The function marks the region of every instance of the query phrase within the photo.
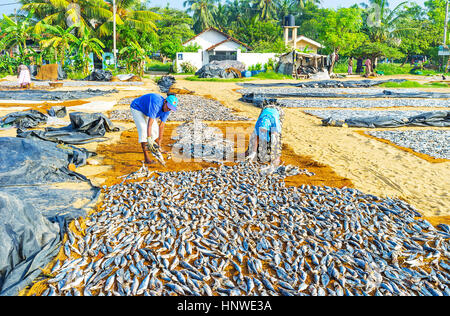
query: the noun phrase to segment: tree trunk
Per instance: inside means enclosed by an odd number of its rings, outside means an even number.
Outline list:
[[[409,58],[409,55],[407,55],[405,59],[401,65],[400,67],[403,67],[405,65]]]

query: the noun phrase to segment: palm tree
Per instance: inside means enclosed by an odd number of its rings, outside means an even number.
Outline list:
[[[73,47],[77,49],[77,57],[81,62],[83,69],[83,73],[87,75],[89,72],[89,57],[88,57],[91,52],[95,54],[99,59],[102,59],[103,49],[105,46],[98,38],[92,37],[92,35],[88,28],[83,28],[82,35],[78,37],[74,44],[76,45]]]
[[[23,5],[21,9],[28,11],[34,10],[35,16],[41,20],[36,26],[35,32],[40,33],[42,30],[44,24],[57,25],[63,28],[68,28],[75,24],[80,25],[79,34],[82,34],[82,28],[94,29],[97,23],[108,18],[111,15],[107,4],[102,0],[22,0]]]
[[[405,1],[396,6],[393,10],[389,10],[389,4],[387,0],[368,0],[371,5],[367,10],[368,15],[367,24],[367,29],[370,40],[374,42],[384,42],[388,40],[393,38],[405,29],[398,23],[401,17],[402,16],[398,14],[399,10],[409,1]]]
[[[148,10],[135,10],[135,8],[139,8],[140,0],[116,0],[116,21],[117,25],[123,25],[129,28],[142,32],[156,32],[157,28],[155,21],[162,17],[158,14]],[[113,0],[106,0],[108,11],[105,15],[107,19],[99,28],[99,36],[110,36],[113,32]]]
[[[64,68],[66,52],[69,51],[72,43],[77,43],[78,39],[73,33],[75,28],[79,27],[79,25],[75,24],[70,27],[66,29],[59,26],[54,26],[46,24],[43,24],[44,34],[47,38],[40,41],[40,44],[43,49],[52,49],[55,55],[55,59],[58,60],[58,54],[60,60],[61,66],[63,66]]]
[[[186,0],[183,4],[187,9],[187,13],[193,13],[194,25],[194,29],[196,32],[200,32],[210,27],[215,26],[214,14],[216,13],[217,9],[216,4],[217,0]]]
[[[261,20],[267,21],[273,19],[276,15],[276,5],[274,0],[255,0],[255,5],[259,8],[260,12],[259,16]]]
[[[298,3],[296,4],[302,9],[304,9],[307,3],[318,4],[322,3],[321,2],[321,0],[295,0],[293,1]]]
[[[37,34],[34,34],[33,29],[32,18],[33,12],[29,12],[28,16],[25,19],[16,21],[5,15],[3,17],[1,28],[0,37],[2,37],[0,41],[0,49],[7,49],[17,47],[19,51],[20,55],[24,55],[27,51],[27,47],[26,42],[28,39],[37,38]]]

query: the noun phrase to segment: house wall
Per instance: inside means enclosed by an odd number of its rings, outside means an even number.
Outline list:
[[[247,69],[252,66],[258,64],[258,63],[263,65],[267,63],[270,59],[277,61],[277,54],[273,53],[243,53],[239,50],[238,49],[237,60],[245,64]]]
[[[203,50],[205,50],[216,44],[221,42],[227,39],[225,36],[212,30],[209,31],[202,34],[190,41],[185,43],[183,46],[187,46],[191,44],[197,43],[202,49]]]
[[[193,65],[198,69],[200,69],[203,65],[203,57],[202,59],[203,52],[204,51],[200,50],[196,53],[189,53],[181,52],[176,54],[176,58],[177,72],[180,73],[182,72],[181,64],[184,62],[189,62]]]
[[[209,64],[209,55],[207,51],[202,51],[200,50],[196,53],[176,53],[176,61],[178,73],[182,73],[181,63],[186,62],[191,62],[198,70],[204,65]],[[263,65],[267,63],[271,59],[277,62],[278,60],[277,54],[273,53],[242,53],[238,48],[237,53],[237,60],[245,64],[247,69],[252,66],[258,64],[258,63]],[[182,54],[183,60],[179,59]]]
[[[308,47],[308,51],[312,52],[316,54],[317,54],[318,48],[318,47],[311,44],[306,41],[302,40],[301,40],[297,42],[297,49],[298,51],[302,51],[307,47]]]
[[[235,51],[241,47],[239,44],[231,41],[229,42],[227,42],[220,45],[215,48],[214,47],[214,51]]]

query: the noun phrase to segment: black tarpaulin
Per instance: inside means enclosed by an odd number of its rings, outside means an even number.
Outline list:
[[[69,115],[71,124],[62,128],[48,128],[44,131],[27,131],[17,130],[17,136],[23,138],[36,138],[53,142],[69,144],[83,144],[93,142],[100,142],[108,139],[104,137],[107,132],[116,132],[120,130],[120,128],[114,126],[110,120],[103,113],[90,113],[74,112]]]
[[[429,112],[403,119],[387,116],[376,116],[364,118],[352,118],[344,120],[336,120],[330,117],[321,121],[323,126],[334,126],[341,127],[345,125],[349,127],[379,128],[387,128],[409,126],[419,126],[442,127],[450,127],[450,111],[437,111],[435,112]]]
[[[39,125],[47,122],[47,116],[44,114],[36,110],[29,110],[27,111],[15,112],[8,114],[0,119],[0,126],[14,126],[18,128],[23,129],[33,128]]]
[[[87,210],[98,199],[99,189],[92,186],[88,180],[80,174],[69,170],[68,164],[73,163],[78,166],[82,165],[92,153],[69,146],[62,146],[55,143],[38,140],[5,137],[0,139],[0,207],[0,295],[4,296],[15,295],[22,289],[28,285],[41,273],[40,269],[45,267],[58,252],[65,221],[85,215]]]

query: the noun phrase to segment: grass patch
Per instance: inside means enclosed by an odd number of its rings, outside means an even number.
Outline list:
[[[169,72],[171,68],[172,65],[169,63],[163,64],[165,63],[159,62],[161,61],[152,60],[147,66],[147,71],[160,71]]]
[[[191,81],[195,81],[216,82],[243,82],[257,80],[277,80],[292,79],[292,77],[281,74],[271,71],[267,72],[262,72],[252,77],[248,78],[234,78],[230,79],[218,78],[199,78],[196,76],[187,77],[184,79]]]
[[[377,67],[374,72],[381,72],[385,75],[415,75],[411,72],[414,67],[409,64],[402,65],[398,63],[378,63]],[[338,62],[335,66],[334,71],[335,73],[346,74],[348,70],[347,60],[343,60]],[[417,70],[421,73],[417,75],[425,76],[436,75],[442,74],[442,72],[426,69],[421,70]],[[355,74],[356,69],[357,61],[358,60],[354,59],[354,65],[353,70]],[[363,72],[364,74],[364,69]]]
[[[89,75],[86,75],[82,72],[67,72],[67,78],[71,80],[78,80],[86,78]]]
[[[287,76],[283,74],[277,73],[273,71],[270,71],[266,72],[262,72],[252,77],[254,78],[266,80],[270,79],[275,80],[292,79],[292,76]]]
[[[256,80],[252,78],[234,78],[230,79],[218,78],[200,78],[196,76],[190,76],[183,79],[190,81],[210,82],[242,82]]]
[[[418,82],[414,81],[406,81],[401,83],[391,82],[387,82],[380,85],[379,86],[379,87],[392,88],[449,88],[449,85],[445,83],[441,83],[439,82],[422,84]]]

